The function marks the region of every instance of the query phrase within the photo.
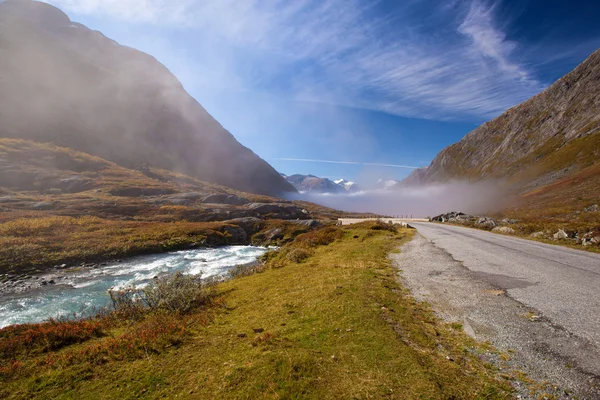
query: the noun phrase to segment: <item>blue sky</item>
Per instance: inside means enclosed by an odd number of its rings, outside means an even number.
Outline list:
[[[418,1],[298,0],[50,0],[74,19],[124,44],[152,54],[180,79],[188,91],[236,138],[283,173],[307,173],[334,178],[369,180],[380,177],[402,179],[415,167],[426,166],[440,149],[459,140],[470,130],[537,93],[576,66],[600,45],[600,3],[593,1],[524,0],[490,2],[481,0]],[[343,164],[307,160],[342,161]]]

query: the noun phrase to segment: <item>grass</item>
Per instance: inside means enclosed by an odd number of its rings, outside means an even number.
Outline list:
[[[122,321],[106,323],[101,335],[86,334],[85,341],[25,357],[1,358],[4,375],[0,376],[0,397],[9,399],[30,398],[84,399],[121,398],[318,399],[356,398],[417,399],[487,399],[510,398],[510,387],[496,376],[496,371],[477,357],[478,347],[460,331],[440,322],[426,305],[416,302],[398,282],[388,254],[411,237],[412,231],[368,223],[347,227],[331,227],[304,234],[266,258],[265,265],[253,273],[218,284],[212,304],[186,315],[153,313],[140,322]],[[309,256],[298,259],[287,256],[300,249],[310,252]],[[5,340],[4,329],[0,334],[0,343]]]

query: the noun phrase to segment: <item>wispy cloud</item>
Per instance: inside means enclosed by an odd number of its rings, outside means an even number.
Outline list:
[[[393,14],[382,13],[378,2],[351,0],[298,0],[293,2],[280,0],[182,0],[175,2],[164,0],[50,0],[55,4],[78,13],[101,14],[120,19],[190,28],[207,51],[201,55],[211,65],[226,65],[230,76],[220,75],[209,84],[230,89],[231,81],[236,82],[236,90],[265,93],[290,100],[314,102],[375,110],[403,116],[437,119],[488,118],[532,96],[544,88],[544,84],[536,80],[526,66],[514,60],[518,44],[507,40],[496,19],[494,7],[481,1],[455,2],[440,7],[435,1],[427,2],[408,0],[397,6]]]
[[[412,170],[420,168],[420,167],[409,166],[405,165],[392,164],[378,163],[367,162],[347,161],[327,160],[315,159],[293,158],[269,158],[269,160],[286,161],[306,162],[313,163],[343,164],[350,165],[372,166],[381,167],[401,168],[406,169],[412,169]]]

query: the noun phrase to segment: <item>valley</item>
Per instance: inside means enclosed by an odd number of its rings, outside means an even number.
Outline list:
[[[159,399],[592,399],[600,398],[600,297],[600,49],[576,58],[593,40],[563,51],[518,53],[526,42],[502,32],[511,25],[492,21],[497,8],[476,1],[431,7],[409,30],[373,38],[374,32],[422,12],[413,3],[358,6],[352,2],[233,4],[210,2],[155,3],[0,0],[0,399]],[[426,35],[420,30],[433,21],[436,28]]]

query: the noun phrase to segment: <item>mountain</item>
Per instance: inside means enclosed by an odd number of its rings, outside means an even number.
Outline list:
[[[271,166],[238,142],[193,98],[186,92],[182,85],[168,69],[148,54],[120,45],[102,34],[72,21],[59,9],[44,3],[28,0],[8,0],[0,4],[0,137],[28,139],[64,146],[95,155],[129,168],[138,168],[145,165],[175,171],[243,191],[270,195],[296,191]]]
[[[351,181],[347,181],[347,180],[342,178],[342,179],[335,180],[334,183],[343,187],[346,191],[350,193],[354,193],[360,191],[359,187],[356,183]]]
[[[300,192],[321,193],[337,194],[346,192],[345,187],[337,184],[329,179],[317,177],[313,175],[307,175],[296,174],[288,176],[281,175]]]
[[[494,179],[505,182],[520,194],[568,178],[581,171],[594,169],[600,159],[600,50],[597,50],[579,66],[539,94],[470,132],[460,141],[442,150],[426,170],[415,170],[404,182],[428,183],[443,182],[453,179],[475,181]]]

